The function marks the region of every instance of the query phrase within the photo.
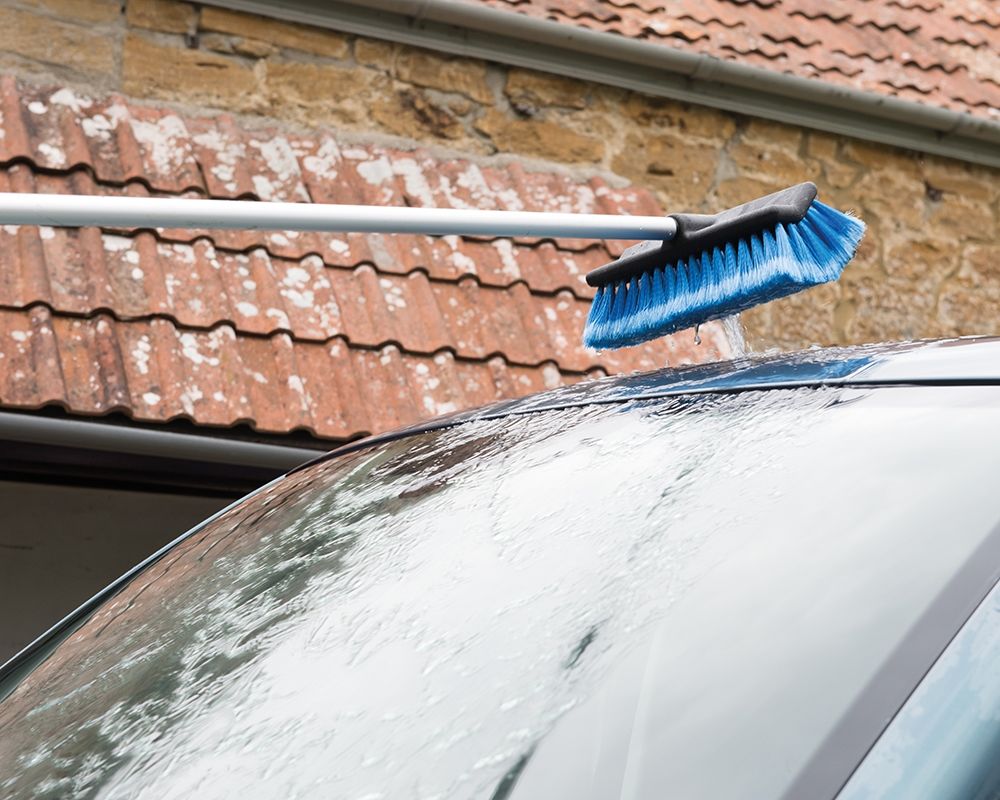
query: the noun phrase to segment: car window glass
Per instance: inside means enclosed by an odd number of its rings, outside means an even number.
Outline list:
[[[837,800],[992,800],[1000,796],[1000,588],[998,584],[965,625],[876,744]]]

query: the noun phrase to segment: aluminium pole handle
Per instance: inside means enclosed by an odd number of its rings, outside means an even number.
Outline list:
[[[378,233],[401,233],[438,235],[515,236],[608,239],[672,239],[677,225],[670,217],[399,207],[196,199],[123,197],[19,193],[0,193],[0,225],[87,226],[138,228],[193,228]]]

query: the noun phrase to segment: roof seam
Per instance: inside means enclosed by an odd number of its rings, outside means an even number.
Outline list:
[[[96,412],[71,407],[66,401],[48,400],[41,403],[21,403],[4,401],[2,409],[17,411],[36,411],[48,408],[61,409],[74,418],[83,418],[98,419],[120,415],[144,428],[170,424],[174,422],[183,421],[202,429],[229,430],[241,428],[250,430],[255,434],[271,438],[280,438],[300,432],[305,433],[322,442],[328,442],[338,446],[374,435],[374,431],[362,430],[345,437],[335,437],[318,433],[310,426],[300,425],[281,431],[260,428],[252,418],[239,418],[230,424],[220,424],[200,421],[188,413],[175,414],[168,417],[152,419],[134,415],[134,408],[115,406]]]

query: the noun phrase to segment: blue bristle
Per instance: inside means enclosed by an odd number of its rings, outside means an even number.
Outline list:
[[[855,252],[866,227],[860,220],[814,200],[804,218],[796,224],[779,224],[776,228],[667,264],[630,279],[598,288],[584,330],[584,344],[597,349],[627,347],[711,320],[722,318],[816,285],[837,279]]]

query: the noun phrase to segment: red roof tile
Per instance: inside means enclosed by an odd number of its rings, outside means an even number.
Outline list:
[[[808,77],[812,77],[992,118],[1000,117],[1000,5],[988,0],[759,0],[547,0],[469,0],[508,11],[626,36]]]
[[[689,334],[611,353],[588,352],[579,343],[591,293],[581,277],[620,252],[621,243],[205,230],[144,230],[2,226],[0,230],[0,405],[28,409],[55,403],[82,415],[121,411],[145,422],[183,417],[204,425],[228,426],[242,422],[275,434],[302,428],[324,438],[341,439],[597,375],[716,358],[727,350],[719,327],[709,326],[699,349]],[[0,86],[0,191],[124,195],[165,195],[297,201],[635,213],[662,213],[648,192],[555,173],[531,172],[516,163],[486,164],[433,157],[425,152],[341,143],[325,132],[312,137],[241,128],[231,117],[201,119],[108,97],[84,97],[65,89],[42,91],[5,78]]]

